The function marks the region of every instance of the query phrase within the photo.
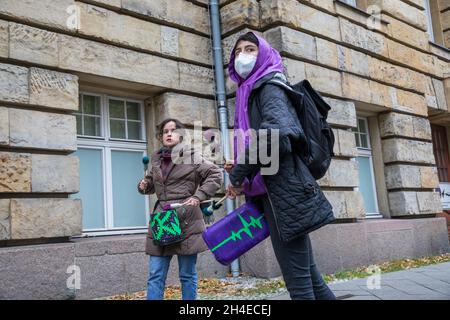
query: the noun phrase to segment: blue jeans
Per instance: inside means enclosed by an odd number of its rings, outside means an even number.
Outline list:
[[[164,294],[165,284],[172,256],[149,256],[149,274],[147,286],[147,300],[163,300]],[[179,273],[182,291],[182,300],[195,300],[197,296],[197,275],[196,268],[197,254],[191,255],[178,255]]]

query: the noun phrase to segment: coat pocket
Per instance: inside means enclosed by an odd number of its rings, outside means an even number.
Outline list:
[[[302,204],[309,203],[313,199],[319,194],[319,187],[317,184],[310,182],[303,183],[299,181],[298,181],[288,184],[290,185],[289,192],[296,200]]]

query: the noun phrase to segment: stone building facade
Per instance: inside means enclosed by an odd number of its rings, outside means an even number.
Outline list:
[[[197,121],[202,121],[203,129],[218,128],[207,0],[1,0],[0,8],[0,298],[89,298],[144,289],[147,275],[147,259],[144,253],[146,215],[155,201],[136,194],[136,183],[143,173],[140,158],[158,148],[154,128],[164,117],[177,117],[192,129]],[[440,196],[450,178],[448,138],[450,123],[450,1],[441,0],[220,0],[220,6],[225,66],[235,39],[248,30],[259,32],[282,54],[288,78],[292,83],[307,78],[332,106],[329,119],[336,136],[335,157],[327,174],[319,182],[333,206],[338,223],[327,226],[312,234],[317,262],[324,273],[400,258],[437,254],[449,251],[445,219],[435,215],[446,215],[446,195]],[[241,272],[266,277],[281,275],[267,239],[240,259]],[[230,271],[215,261],[210,253],[202,253],[198,264],[200,277],[225,277]],[[230,134],[233,126],[234,84],[227,80]],[[171,268],[169,282],[176,283],[175,264]]]

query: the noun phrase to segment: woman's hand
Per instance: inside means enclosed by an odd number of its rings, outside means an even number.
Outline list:
[[[182,204],[189,206],[198,206],[200,205],[200,201],[199,199],[195,197],[192,197],[188,199]]]
[[[232,170],[234,167],[234,161],[232,160],[227,160],[225,164],[224,163],[224,168],[227,173],[230,174]]]
[[[148,189],[149,185],[148,181],[147,181],[144,179],[140,181],[139,186],[140,191],[143,192]]]
[[[235,187],[230,184],[228,187],[226,194],[228,198],[232,199],[232,200],[236,198],[236,197],[242,193],[243,188],[241,187]]]

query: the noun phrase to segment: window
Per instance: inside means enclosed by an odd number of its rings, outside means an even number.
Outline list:
[[[344,0],[342,1],[348,4],[356,7],[356,0]]]
[[[110,118],[109,118],[111,130],[111,137],[116,139],[137,140],[141,140],[142,136],[142,122],[141,118],[140,105],[136,102],[131,101],[114,99],[110,98],[109,101]]]
[[[368,217],[379,217],[377,198],[374,175],[372,156],[372,152],[368,127],[368,122],[366,118],[362,118],[358,118],[357,128],[353,129],[355,135],[356,143],[358,150],[358,156],[356,160],[359,166],[359,190],[361,193],[363,198],[366,215]]]
[[[444,210],[450,210],[450,161],[448,143],[447,135],[447,131],[445,127],[437,125],[431,125],[432,135],[433,151],[435,158],[439,180],[439,191],[442,205]]]
[[[425,0],[425,13],[427,17],[427,28],[429,36],[430,41],[438,44],[443,45],[444,41],[443,33],[443,29],[441,21],[441,13],[439,7],[438,2],[433,0]]]
[[[356,133],[355,134],[356,144],[358,148],[370,150],[370,146],[369,139],[367,121],[365,118],[358,118],[358,121],[357,128],[352,130]]]
[[[114,233],[114,231],[140,232],[146,229],[148,200],[148,196],[142,196],[137,191],[137,183],[143,176],[142,158],[146,153],[143,102],[117,97],[88,93],[80,93],[79,110],[75,113],[77,121],[78,149],[74,154],[80,158],[80,192],[71,197],[82,199],[83,213],[83,231],[91,233]]]
[[[446,128],[441,126],[435,125],[431,125],[432,131],[433,150],[435,158],[439,179],[440,182],[450,182],[449,177],[450,179],[450,165],[448,144],[447,139]]]
[[[427,20],[427,30],[429,35],[430,41],[435,42],[435,40],[433,28],[433,22],[431,12],[430,4],[429,0],[425,0],[425,4]]]
[[[101,125],[101,120],[102,120],[100,96],[92,95],[81,95],[79,105],[79,110],[76,114],[77,124],[77,131],[78,135],[93,137],[99,137],[103,136]]]
[[[366,10],[368,6],[367,4],[367,0],[340,0],[343,2],[354,7],[359,8],[359,9],[364,11]]]

